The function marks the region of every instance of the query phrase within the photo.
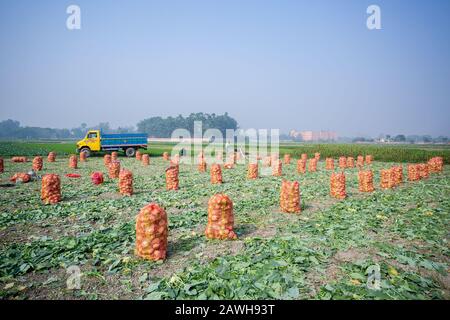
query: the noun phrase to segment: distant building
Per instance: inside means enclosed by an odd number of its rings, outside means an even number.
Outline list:
[[[289,134],[289,136],[295,139],[300,139],[303,141],[309,142],[320,141],[336,141],[337,139],[337,133],[332,131],[301,131],[291,130]]]

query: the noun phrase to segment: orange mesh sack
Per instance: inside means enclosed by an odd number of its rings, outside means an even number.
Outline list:
[[[355,166],[354,162],[354,158],[352,157],[347,157],[346,163],[346,167],[349,168],[354,168]]]
[[[401,166],[395,166],[391,168],[393,177],[394,186],[398,186],[399,185],[403,182],[403,167]]]
[[[383,189],[388,189],[393,188],[394,184],[393,172],[392,169],[383,169],[381,170],[380,171],[380,187]]]
[[[47,157],[47,161],[50,162],[55,162],[56,160],[56,153],[54,152],[50,152]]]
[[[12,157],[11,160],[12,162],[19,163],[27,162],[28,161],[26,157],[22,157],[14,156],[16,157]]]
[[[106,167],[110,167],[109,166],[111,163],[112,162],[111,155],[107,154],[104,157],[104,164]]]
[[[357,157],[357,166],[361,168],[362,167],[364,166],[364,157],[360,155]]]
[[[302,153],[304,154],[301,154],[301,159],[306,161],[308,158],[307,154],[306,153]]]
[[[136,243],[135,254],[140,257],[149,260],[157,261],[158,260],[163,260],[166,258],[168,241],[168,226],[167,215],[164,209],[159,206],[155,203],[150,203],[141,209],[136,218]]]
[[[314,157],[318,162],[320,159],[321,154],[317,152],[316,152],[314,156]]]
[[[342,199],[346,198],[346,183],[345,174],[343,173],[332,173],[330,179],[330,192],[331,196],[336,198],[338,199]]]
[[[340,158],[339,156],[339,168],[341,169],[345,169],[347,165],[347,161],[346,157],[341,156]]]
[[[210,168],[210,180],[212,184],[221,184],[222,182],[222,175],[221,166],[218,164],[212,164]]]
[[[31,181],[31,176],[29,174],[25,173],[15,173],[10,179],[10,181],[15,183],[19,181],[20,182],[25,183],[29,183],[27,182]]]
[[[120,162],[118,161],[112,161],[109,166],[108,169],[109,178],[114,179],[119,178],[120,170]]]
[[[120,194],[130,196],[133,194],[133,175],[131,171],[124,169],[123,168],[120,172],[119,177],[119,190]]]
[[[0,157],[0,173],[3,173],[4,171],[4,162],[3,158]]]
[[[86,162],[87,158],[87,153],[85,152],[81,152],[80,155],[80,161],[82,162]]]
[[[287,165],[289,165],[291,161],[291,155],[289,154],[285,154],[284,157],[284,163]]]
[[[418,164],[418,168],[419,174],[420,179],[425,179],[429,177],[429,169],[428,164],[423,163],[419,163],[421,164]]]
[[[326,170],[334,170],[334,159],[332,158],[326,158]]]
[[[254,163],[252,163],[248,165],[248,169],[247,178],[250,179],[257,179],[258,177],[258,164]]]
[[[111,160],[112,162],[117,161],[118,157],[118,152],[115,152],[115,151],[111,153]]]
[[[358,173],[359,191],[364,192],[370,192],[374,191],[373,178],[373,174],[372,170],[368,170],[364,171],[359,171]]]
[[[148,154],[143,154],[141,157],[142,164],[145,166],[148,166],[150,163],[150,158]]]
[[[163,159],[165,160],[169,160],[170,157],[169,156],[168,152],[164,152],[163,155]]]
[[[315,158],[311,158],[310,160],[309,158],[308,167],[308,171],[311,172],[316,172],[317,170],[317,159]]]
[[[266,156],[263,161],[263,166],[266,167],[270,167],[271,165],[271,158],[270,156]]]
[[[206,172],[207,168],[207,164],[205,160],[202,158],[201,162],[199,162],[198,167],[198,171],[201,172]]]
[[[41,156],[38,156],[34,158],[32,164],[32,169],[35,171],[41,171],[43,168],[43,160]]]
[[[306,160],[304,159],[299,159],[297,162],[297,172],[301,174],[304,174],[306,171]]]
[[[241,156],[242,158],[241,153],[242,152],[235,152],[235,160],[237,161],[241,160]]]
[[[428,162],[429,168],[429,172],[435,173],[440,172],[443,170],[443,158],[441,157],[432,157]]]
[[[223,159],[223,154],[222,153],[218,153],[216,157],[216,158],[218,161],[222,161]]]
[[[205,232],[206,237],[209,239],[237,239],[237,235],[233,231],[234,222],[233,205],[232,201],[227,195],[223,194],[216,194],[209,199],[208,206],[208,223]]]
[[[365,157],[365,161],[367,165],[370,165],[372,163],[373,159],[372,155],[366,155]]]
[[[420,175],[418,165],[414,164],[409,164],[408,167],[408,180],[411,181],[417,181],[420,179]]]
[[[136,160],[141,161],[142,159],[142,154],[139,150],[137,152],[136,150],[135,158],[136,156]]]
[[[166,189],[169,190],[178,190],[179,186],[179,178],[178,180],[179,166],[177,165],[171,165],[170,167],[166,169]]]
[[[282,174],[282,162],[279,160],[275,160],[277,161],[272,161],[272,176],[281,176]]]
[[[280,195],[280,207],[282,212],[289,213],[298,213],[301,211],[300,206],[300,198],[299,183],[296,181],[288,181],[284,180],[282,183]]]
[[[54,174],[47,174],[42,177],[41,198],[45,205],[46,204],[53,204],[58,203],[61,199],[61,195],[60,178],[58,175]]]
[[[72,155],[71,157],[70,155],[69,162],[69,167],[73,169],[77,169],[77,166],[78,162],[77,157],[76,155]]]

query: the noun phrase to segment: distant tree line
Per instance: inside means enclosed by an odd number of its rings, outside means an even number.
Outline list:
[[[159,137],[166,138],[170,137],[173,131],[180,128],[188,130],[193,137],[194,133],[194,121],[202,121],[202,131],[212,128],[220,130],[223,136],[226,137],[226,129],[237,129],[238,125],[237,121],[231,117],[226,112],[222,115],[204,113],[192,113],[186,117],[179,115],[175,117],[170,116],[166,118],[158,117],[153,117],[140,121],[137,125],[137,130],[140,132],[145,132],[151,137]]]
[[[140,121],[137,125],[137,131],[146,133],[151,137],[159,137],[164,138],[171,137],[172,132],[177,128],[187,129],[193,137],[194,125],[194,121],[202,121],[203,133],[206,129],[215,128],[221,131],[225,137],[226,129],[237,129],[238,125],[237,121],[228,115],[228,113],[221,115],[202,113],[193,113],[186,117],[181,116],[164,118],[160,117],[153,117]],[[19,121],[9,119],[0,122],[0,139],[78,139],[83,138],[88,130],[95,129],[99,129],[107,133],[125,133],[136,132],[135,127],[125,127],[111,128],[108,122],[100,123],[94,126],[89,126],[84,122],[78,127],[70,129],[62,129],[22,126]]]
[[[65,129],[45,128],[39,127],[21,126],[19,121],[9,119],[0,122],[0,139],[75,139],[79,139],[85,136],[87,131],[93,129],[99,129],[109,133],[125,133],[134,131],[134,127],[120,127],[113,130],[108,123],[99,123],[98,125],[89,127],[84,123],[78,127],[70,129]]]

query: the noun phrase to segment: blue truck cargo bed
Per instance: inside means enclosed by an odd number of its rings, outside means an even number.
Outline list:
[[[101,143],[102,149],[114,148],[119,147],[130,146],[134,146],[147,147],[147,140],[148,136],[144,133],[137,133],[115,134],[105,134],[101,133]]]

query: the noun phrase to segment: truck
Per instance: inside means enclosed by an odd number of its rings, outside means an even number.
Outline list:
[[[77,142],[76,148],[78,153],[85,152],[88,157],[94,152],[105,151],[117,151],[124,150],[126,157],[133,157],[138,149],[147,149],[148,145],[148,137],[146,133],[134,133],[112,134],[106,134],[99,130],[89,130],[86,134],[85,138]]]

